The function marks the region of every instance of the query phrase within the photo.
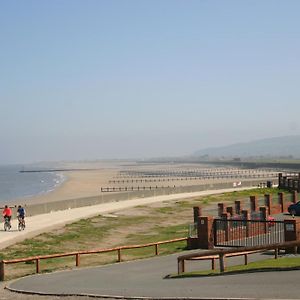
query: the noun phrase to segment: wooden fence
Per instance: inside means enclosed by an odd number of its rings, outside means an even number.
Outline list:
[[[175,185],[173,186],[139,186],[135,187],[131,186],[121,187],[101,187],[101,192],[121,192],[138,191],[152,190],[159,189],[172,189],[176,187]]]
[[[199,252],[180,256],[177,258],[178,270],[178,274],[186,272],[185,263],[186,260],[193,260],[191,261],[200,260],[211,260],[212,264],[212,269],[215,269],[215,259],[219,259],[219,264],[220,272],[225,272],[225,258],[235,256],[245,256],[245,266],[248,262],[248,255],[259,252],[263,252],[269,250],[274,250],[275,259],[277,259],[279,251],[283,249],[288,249],[294,252],[297,252],[297,250],[300,246],[300,241],[294,241],[292,242],[287,242],[261,246],[251,247],[247,247],[235,249],[229,249],[212,250],[203,252]]]
[[[0,261],[0,281],[5,281],[5,264],[12,264],[28,262],[35,262],[35,269],[36,273],[40,273],[40,261],[46,259],[59,258],[73,256],[75,257],[75,263],[76,267],[80,267],[80,256],[84,255],[95,254],[105,253],[112,252],[117,252],[117,261],[120,262],[122,261],[122,250],[136,249],[139,248],[154,247],[155,255],[159,255],[159,251],[158,246],[165,244],[178,242],[183,241],[187,241],[187,238],[179,238],[175,239],[169,240],[139,245],[134,245],[115,247],[116,248],[99,249],[84,251],[77,251],[65,253],[39,256],[30,257],[10,260],[4,260]]]

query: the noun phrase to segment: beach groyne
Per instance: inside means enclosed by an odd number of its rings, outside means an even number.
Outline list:
[[[93,171],[100,170],[102,169],[97,169],[85,168],[87,169],[79,168],[71,168],[65,169],[61,168],[63,169],[36,169],[24,170],[20,170],[19,173],[49,173],[66,172],[83,171]]]
[[[198,185],[170,187],[159,188],[151,190],[138,190],[123,192],[101,193],[99,190],[99,195],[90,197],[86,197],[62,200],[44,203],[29,204],[25,204],[26,211],[28,216],[32,216],[36,215],[49,213],[62,210],[66,210],[80,207],[96,205],[104,203],[115,202],[134,199],[152,197],[166,195],[185,193],[190,193],[208,190],[226,189],[235,187],[233,182],[225,182],[223,183],[211,183]],[[266,186],[265,182],[261,180],[250,180],[248,181],[243,181],[239,187],[251,187]]]

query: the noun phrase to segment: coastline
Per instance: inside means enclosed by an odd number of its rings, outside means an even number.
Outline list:
[[[53,202],[65,200],[70,199],[90,197],[96,196],[100,194],[101,189],[101,185],[107,184],[108,180],[117,173],[108,169],[106,170],[88,170],[64,172],[56,172],[64,177],[62,183],[52,190],[33,196],[19,198],[7,201],[12,205],[16,205],[21,203],[23,205],[28,205]]]
[[[23,203],[19,200],[15,200],[15,204],[24,204],[26,211],[28,228],[23,232],[15,232],[10,234],[0,233],[0,239],[2,246],[13,243],[26,237],[33,236],[37,234],[78,219],[87,217],[101,213],[106,213],[139,205],[151,203],[190,198],[217,193],[255,188],[259,182],[267,180],[267,178],[253,178],[243,179],[238,175],[234,177],[223,177],[213,176],[205,179],[180,175],[176,174],[183,169],[188,170],[192,167],[199,168],[199,166],[176,165],[170,171],[169,166],[159,164],[148,166],[124,165],[116,163],[114,164],[98,166],[87,170],[72,170],[62,173],[67,179],[53,191],[45,194],[23,199]],[[102,192],[100,187],[107,187],[116,188],[114,192]],[[16,222],[16,209],[13,209],[13,222]],[[242,181],[239,187],[234,183]],[[129,189],[124,191],[124,186]],[[160,171],[165,171],[166,175]]]
[[[52,191],[31,197],[11,200],[9,204],[14,205],[20,204],[28,208],[28,216],[81,207],[121,201],[139,198],[143,198],[175,194],[193,193],[196,192],[232,188],[237,181],[242,181],[241,187],[249,187],[257,186],[258,183],[267,179],[260,178],[244,179],[234,177],[226,178],[217,177],[204,179],[192,178],[182,176],[178,177],[174,176],[172,172],[180,170],[189,170],[190,168],[201,169],[198,165],[173,165],[171,171],[165,164],[159,164],[143,166],[132,164],[116,163],[90,163],[72,164],[64,165],[66,171],[59,173],[66,179]],[[117,190],[110,192],[101,191],[102,186],[108,188]],[[168,172],[170,175],[166,177],[160,177],[161,170]],[[159,174],[154,177],[141,176],[144,174]],[[126,175],[128,171],[130,175]]]

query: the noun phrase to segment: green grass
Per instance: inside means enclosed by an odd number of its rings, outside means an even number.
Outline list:
[[[187,237],[187,224],[172,226],[158,226],[162,217],[156,213],[156,217],[146,216],[130,216],[132,217],[123,216],[116,218],[107,218],[100,216],[85,220],[81,220],[77,222],[65,226],[63,233],[59,233],[55,231],[49,233],[45,233],[31,239],[27,239],[22,242],[5,249],[0,252],[0,259],[12,259],[61,253],[79,250],[86,250],[91,249],[90,243],[93,242],[93,245],[98,244],[97,248],[101,248],[101,242],[113,231],[118,235],[118,230],[122,230],[126,227],[146,223],[150,220],[155,222],[151,227],[150,234],[143,232],[126,235],[126,240],[122,245],[138,244],[142,244],[165,240],[173,239],[179,237]],[[163,210],[159,213],[164,215],[168,213]],[[139,253],[143,256],[143,251],[139,249]],[[172,250],[172,245],[166,247]],[[148,250],[144,249],[146,255]]]
[[[81,220],[65,226],[63,232],[59,233],[56,231],[39,235],[35,238],[27,239],[22,242],[4,249],[0,253],[0,259],[12,259],[35,256],[45,255],[81,250],[88,250],[90,244],[98,244],[101,249],[101,243],[110,232],[126,226],[131,226],[145,221],[148,218],[139,216],[135,217],[107,218],[98,216],[93,218]]]
[[[129,244],[145,244],[159,241],[163,241],[173,239],[184,237],[187,237],[188,232],[187,229],[187,224],[179,224],[181,225],[165,226],[165,227],[157,225],[154,226],[150,234],[139,233],[139,234],[134,233],[127,235],[127,242],[129,242]]]
[[[139,258],[144,258],[151,257],[155,255],[155,248],[156,247],[152,246],[151,247],[135,249],[122,250],[122,257],[126,257],[126,260],[131,260]],[[179,242],[160,245],[159,244],[158,249],[159,255],[165,255],[180,252],[186,250],[186,241],[181,241]]]
[[[156,212],[159,213],[168,214],[172,214],[176,213],[174,211],[174,207],[172,206],[167,206],[165,207],[160,207],[155,209]]]
[[[277,259],[273,258],[250,263],[247,265],[242,265],[232,266],[226,267],[225,273],[220,273],[219,269],[213,270],[208,270],[188,272],[178,275],[172,275],[169,277],[176,278],[201,277],[202,276],[212,276],[224,274],[241,273],[264,271],[276,270],[280,271],[281,270],[296,269],[300,268],[300,257],[281,257]]]

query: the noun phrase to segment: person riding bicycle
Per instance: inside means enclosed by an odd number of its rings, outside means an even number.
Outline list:
[[[20,204],[18,207],[17,214],[19,222],[19,223],[23,223],[23,224],[25,228],[25,211],[24,206],[23,208]]]
[[[4,218],[4,219],[8,219],[9,225],[11,220],[12,215],[12,211],[11,208],[6,205],[5,204],[5,208],[3,210],[2,214]],[[11,228],[11,225],[10,226]]]

